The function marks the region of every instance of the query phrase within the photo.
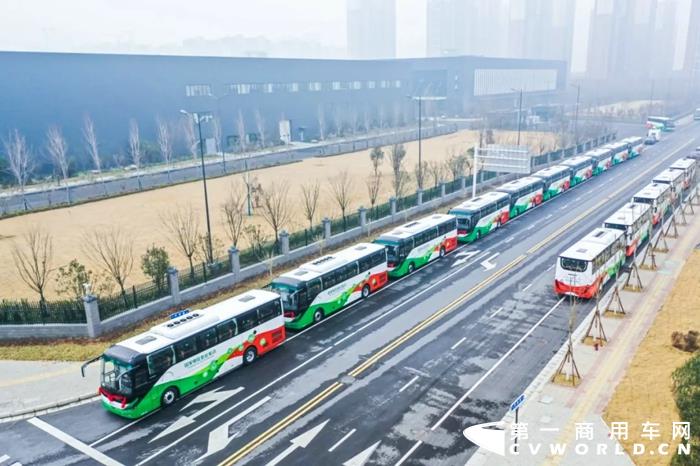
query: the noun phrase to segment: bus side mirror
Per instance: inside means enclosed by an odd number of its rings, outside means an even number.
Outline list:
[[[81,375],[84,379],[85,377],[85,368],[89,365],[95,362],[100,359],[101,359],[102,355],[100,355],[88,361],[81,365]]]

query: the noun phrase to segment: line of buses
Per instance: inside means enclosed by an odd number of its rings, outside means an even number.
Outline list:
[[[506,183],[492,191],[460,204],[445,214],[433,214],[400,226],[380,236],[371,243],[360,243],[304,264],[275,278],[266,290],[252,290],[202,310],[177,312],[169,321],[110,347],[98,358],[102,363],[100,394],[103,405],[107,410],[125,417],[136,418],[173,403],[179,397],[217,378],[242,364],[249,364],[285,341],[287,329],[300,330],[381,289],[391,280],[404,276],[456,249],[459,243],[475,241],[534,207],[640,153],[643,147],[643,139],[635,137],[616,142],[514,181]]]
[[[665,216],[681,203],[684,192],[696,185],[696,161],[691,158],[685,158],[677,161],[653,178],[652,182],[634,195],[632,199],[607,219],[600,228],[594,230],[562,253],[558,258],[556,266],[554,288],[558,295],[571,295],[586,299],[596,296],[610,279],[618,274],[620,269],[629,258],[633,257],[642,244],[648,240],[654,227],[662,223]]]

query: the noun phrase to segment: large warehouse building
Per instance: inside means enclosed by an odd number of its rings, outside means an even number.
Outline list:
[[[431,116],[463,117],[477,111],[483,103],[500,99],[512,101],[514,88],[540,96],[543,101],[556,99],[566,88],[566,63],[561,61],[501,59],[470,56],[416,59],[370,60],[330,60],[83,54],[0,52],[0,134],[5,135],[14,127],[22,132],[34,147],[43,147],[46,130],[51,125],[60,125],[73,151],[82,152],[82,126],[86,115],[91,116],[98,134],[101,152],[106,155],[125,150],[130,119],[138,121],[142,141],[155,141],[155,117],[171,122],[182,121],[181,109],[191,112],[209,112],[220,117],[222,130],[220,137],[228,149],[238,143],[239,121],[242,116],[246,141],[257,140],[262,125],[268,141],[278,142],[289,127],[291,140],[309,140],[337,132],[339,127],[344,132],[414,120],[418,109],[411,96],[444,96],[446,100],[430,103],[425,110]],[[203,127],[206,137],[214,135],[210,122]]]

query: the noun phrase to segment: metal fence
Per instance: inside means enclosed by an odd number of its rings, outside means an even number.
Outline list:
[[[86,317],[82,301],[78,300],[45,301],[43,302],[38,301],[20,300],[16,301],[8,300],[2,300],[0,303],[0,324],[13,325],[45,324],[52,323],[76,323],[74,324],[86,323]]]
[[[129,289],[125,289],[125,292],[106,297],[99,297],[99,307],[100,319],[104,320],[153,301],[169,295],[170,291],[165,279],[161,285],[157,285],[151,282],[133,286]]]

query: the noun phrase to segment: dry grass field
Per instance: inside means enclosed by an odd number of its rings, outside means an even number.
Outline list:
[[[644,443],[647,450],[652,449],[656,451],[659,443],[669,443],[669,452],[674,452],[679,441],[672,441],[672,423],[681,421],[673,396],[671,375],[675,369],[681,366],[691,357],[691,353],[681,351],[671,346],[671,334],[675,331],[686,333],[690,330],[700,330],[700,292],[700,251],[696,250],[686,263],[671,293],[639,347],[623,379],[616,388],[613,396],[604,413],[604,418],[608,424],[619,421],[629,423],[629,440],[621,442],[627,450],[632,450],[632,443]],[[663,464],[670,464],[671,454],[667,457],[641,455],[632,457],[638,466],[653,466]],[[655,422],[659,423],[661,437],[653,441],[645,440],[641,435],[643,422]]]
[[[187,260],[169,240],[160,220],[161,215],[180,206],[192,205],[201,219],[201,231],[204,232],[202,182],[191,182],[185,184],[64,208],[0,220],[0,257],[5,258],[0,265],[0,298],[27,298],[36,299],[36,295],[20,281],[11,257],[12,246],[30,227],[39,226],[51,234],[54,249],[53,266],[58,268],[75,258],[92,270],[98,270],[97,266],[88,260],[84,251],[82,237],[99,227],[117,227],[133,240],[135,260],[133,270],[128,279],[128,285],[142,283],[146,280],[140,268],[140,257],[150,245],[167,247],[172,264],[179,268],[187,266]],[[306,225],[301,206],[301,186],[318,179],[322,188],[316,222],[325,216],[338,218],[341,212],[331,194],[329,181],[346,169],[352,181],[351,201],[348,211],[353,213],[360,205],[369,206],[366,181],[371,169],[369,151],[361,151],[337,156],[307,159],[298,163],[256,170],[250,174],[264,188],[274,182],[289,184],[288,201],[298,213],[290,224],[284,226],[289,232],[301,229]],[[215,255],[224,255],[229,242],[226,236],[221,207],[233,187],[243,190],[242,174],[213,179],[208,182],[213,235],[221,246]],[[422,141],[423,163],[444,161],[450,153],[458,153],[472,147],[478,139],[478,133],[473,130],[460,132]],[[385,147],[385,160],[381,168],[384,175],[378,202],[386,202],[392,192],[388,153],[390,148]],[[523,133],[523,138],[536,154],[541,149],[540,140],[548,141],[545,147],[552,148],[555,142],[555,135],[536,133]],[[418,142],[405,143],[407,154],[405,168],[412,175],[417,162]],[[500,132],[495,134],[496,143],[514,143],[514,132]],[[262,225],[269,230],[260,216],[255,215],[246,222]],[[406,188],[405,194],[415,192],[415,181]],[[48,297],[56,296],[52,282],[47,292]]]

